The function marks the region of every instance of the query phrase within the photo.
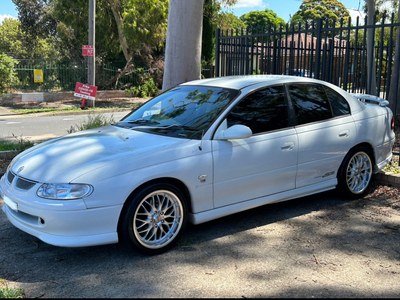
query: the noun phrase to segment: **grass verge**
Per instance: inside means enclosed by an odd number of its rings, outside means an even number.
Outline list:
[[[68,108],[45,108],[25,109],[16,109],[10,110],[13,112],[19,114],[30,114],[37,113],[52,112],[56,113],[61,112],[71,112],[82,111],[82,109],[78,107],[72,107]],[[124,107],[119,106],[117,107],[103,107],[85,108],[85,110],[90,111],[96,111],[108,109],[130,108],[130,106]]]
[[[8,141],[0,141],[0,151],[10,151],[12,150],[23,151],[28,148],[32,147],[34,144],[34,143],[28,140],[23,138],[22,136],[18,137],[13,134],[12,133],[14,140]]]
[[[9,298],[13,299],[18,298],[22,298],[24,297],[24,293],[22,289],[15,289],[8,287],[7,281],[3,279],[0,279],[0,298],[3,299]]]

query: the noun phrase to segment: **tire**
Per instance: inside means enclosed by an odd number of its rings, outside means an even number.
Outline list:
[[[373,165],[371,157],[369,150],[363,147],[358,147],[351,150],[346,156],[340,168],[338,175],[338,184],[339,192],[348,198],[355,199],[363,197],[367,192],[373,177]]]
[[[162,253],[170,249],[178,240],[186,226],[188,216],[187,201],[182,193],[175,187],[168,183],[154,183],[145,187],[129,199],[121,216],[118,232],[120,240],[126,245],[136,251],[146,255],[154,255]]]

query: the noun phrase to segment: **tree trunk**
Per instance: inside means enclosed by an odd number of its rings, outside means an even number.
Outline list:
[[[123,26],[123,20],[120,11],[117,9],[119,8],[121,4],[120,4],[119,0],[108,0],[109,3],[117,26],[118,32],[119,41],[123,51],[124,56],[127,62],[131,59],[131,54],[125,37],[123,33],[122,24]]]
[[[367,78],[367,93],[370,94],[377,95],[376,78],[375,53],[374,52],[374,42],[375,38],[374,36],[374,32],[372,28],[367,28],[367,67],[368,71]],[[375,7],[375,0],[365,0],[367,4],[368,10],[367,21],[367,25],[374,25],[374,21]]]
[[[165,66],[162,91],[164,91],[176,85],[177,84],[201,78],[201,49],[202,27],[203,1],[195,0],[169,0],[169,10],[166,45]]]
[[[400,113],[400,105],[398,104],[400,96],[400,67],[399,69],[400,61],[400,30],[398,27],[396,34],[396,40],[395,51],[394,64],[391,77],[389,95],[388,99],[390,108],[395,115]],[[398,10],[397,22],[400,22],[400,4]]]

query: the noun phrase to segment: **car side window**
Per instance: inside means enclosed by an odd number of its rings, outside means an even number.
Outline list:
[[[338,93],[327,87],[324,87],[325,90],[328,98],[330,102],[332,108],[333,114],[336,117],[344,115],[350,114],[350,108],[348,102],[340,95]]]
[[[319,121],[328,119],[333,117],[331,108],[325,92],[322,86],[317,85],[313,84],[294,84],[289,86],[289,92],[290,96],[294,109],[297,120],[297,125]]]
[[[227,123],[228,127],[239,124],[247,126],[251,129],[254,134],[285,128],[288,126],[288,117],[286,95],[284,86],[275,86],[256,91],[242,99],[230,112],[227,117]]]

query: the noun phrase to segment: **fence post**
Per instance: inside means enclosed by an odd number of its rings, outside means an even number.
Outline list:
[[[320,67],[321,49],[321,44],[322,38],[321,40],[322,30],[322,19],[318,19],[317,22],[317,28],[316,47],[315,68],[315,72],[314,76],[316,79],[320,79],[320,74],[319,76],[320,71]]]
[[[216,64],[215,68],[215,72],[214,77],[218,77],[220,76],[219,72],[220,72],[220,38],[220,30],[221,29],[217,28],[216,33],[216,49],[215,64]]]

